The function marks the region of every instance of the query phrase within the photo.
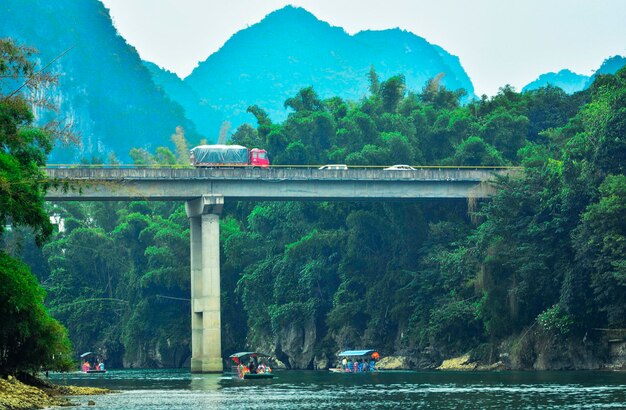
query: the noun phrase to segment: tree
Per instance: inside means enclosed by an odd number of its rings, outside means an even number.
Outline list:
[[[380,94],[382,98],[383,110],[386,112],[394,112],[397,108],[404,95],[406,87],[406,83],[404,75],[396,75],[383,82],[380,87]]]
[[[582,222],[574,233],[574,241],[577,252],[577,259],[591,274],[591,285],[600,311],[604,313],[607,326],[621,328],[626,326],[626,175],[608,176],[599,188],[601,197],[598,202],[589,205],[582,217]]]
[[[0,44],[0,89],[2,93],[0,97],[0,236],[4,231],[6,226],[27,227],[34,231],[37,244],[41,245],[52,233],[52,226],[44,207],[46,174],[41,170],[52,147],[52,136],[51,131],[34,126],[34,118],[27,96],[53,80],[40,72],[30,60],[33,50],[18,45],[11,40],[1,39]],[[64,330],[48,313],[43,306],[44,293],[29,269],[23,264],[7,254],[4,250],[0,250],[0,281],[2,288],[0,299],[0,373],[37,370],[41,367],[63,370],[72,365],[69,357],[71,347]]]
[[[372,95],[377,95],[379,92],[380,88],[380,84],[378,76],[373,65],[371,67],[370,65],[369,78],[369,90]]]
[[[304,111],[320,111],[324,109],[324,105],[313,88],[314,87],[307,87],[301,89],[295,97],[289,98],[284,103],[285,108],[292,108],[295,112]]]
[[[189,146],[188,142],[185,137],[184,130],[182,127],[178,126],[177,125],[175,134],[172,134],[170,138],[174,145],[175,149],[176,160],[177,164],[189,164]]]
[[[457,146],[456,151],[450,162],[454,165],[476,166],[483,165],[503,165],[504,161],[498,151],[492,146],[484,142],[480,137],[472,136],[465,140]]]

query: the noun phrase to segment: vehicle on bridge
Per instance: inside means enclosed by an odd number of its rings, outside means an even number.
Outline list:
[[[324,165],[320,167],[319,166],[319,170],[347,170],[348,168],[349,167],[345,164],[327,164],[329,165]]]
[[[251,149],[240,145],[217,145],[202,145],[194,147],[190,151],[190,162],[192,166],[199,167],[251,167],[268,168],[270,165],[266,150],[255,148]]]
[[[392,171],[396,170],[401,171],[411,170],[415,170],[415,168],[409,165],[402,164],[397,164],[383,169],[387,171]]]

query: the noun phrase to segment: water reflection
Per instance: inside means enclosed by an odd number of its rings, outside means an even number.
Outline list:
[[[230,378],[226,378],[221,374],[192,374],[190,386],[191,390],[214,391],[221,389],[221,383],[225,380],[231,380]]]
[[[226,375],[204,374],[192,374],[184,370],[125,370],[108,372],[104,375],[67,374],[50,376],[58,383],[104,387],[120,390],[117,394],[94,397],[98,409],[163,409],[170,410],[218,408],[227,409],[256,408],[289,409],[365,408],[448,409],[460,408],[480,409],[519,408],[523,409],[592,408],[626,408],[626,373],[603,372],[493,372],[489,373],[395,372],[350,375],[308,371],[289,371],[277,372],[277,377],[270,380],[236,380]],[[86,398],[78,398],[81,403],[86,402]]]

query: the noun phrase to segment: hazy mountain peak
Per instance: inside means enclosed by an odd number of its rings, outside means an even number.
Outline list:
[[[305,9],[304,8],[291,5],[288,5],[284,7],[276,10],[272,12],[265,16],[262,22],[267,22],[286,21],[291,21],[295,19],[301,22],[308,20],[322,23],[327,24],[316,18],[317,17]]]
[[[552,72],[542,74],[536,79],[522,88],[522,92],[524,92],[536,89],[550,85],[561,88],[561,89],[570,94],[583,90],[589,78],[588,76],[577,74],[568,69],[563,69],[556,73]]]
[[[469,97],[473,97],[473,85],[456,56],[412,33],[398,28],[382,30],[365,30],[351,36],[343,28],[332,26],[300,7],[286,6],[269,14],[259,22],[235,34],[216,52],[200,63],[184,81],[209,105],[224,112],[224,120],[229,120],[234,126],[254,118],[245,112],[249,105],[256,104],[264,108],[275,122],[286,118],[287,112],[283,105],[285,99],[293,96],[303,87],[313,86],[322,99],[334,96],[355,100],[369,93],[368,72],[373,65],[382,81],[396,74],[404,74],[409,90],[420,91],[427,81],[441,73],[446,73],[442,83],[449,89],[465,88]]]
[[[626,57],[617,55],[605,59],[601,66],[596,70],[592,76],[577,74],[568,69],[561,69],[558,73],[550,72],[541,75],[535,80],[523,87],[522,92],[533,90],[550,85],[558,87],[570,94],[586,89],[593,83],[597,75],[606,74],[615,74],[618,70],[626,65]]]
[[[600,74],[613,74],[626,65],[626,57],[617,55],[605,59],[599,69],[595,71],[594,76]]]

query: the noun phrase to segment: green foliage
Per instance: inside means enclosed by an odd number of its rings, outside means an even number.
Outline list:
[[[41,368],[66,371],[72,367],[71,352],[71,346],[65,330],[58,322],[50,317],[43,305],[44,293],[36,279],[30,272],[27,266],[4,253],[0,251],[0,282],[2,286],[0,290],[0,315],[2,319],[0,329],[0,373],[9,374],[19,371],[37,371]]]
[[[0,39],[0,46],[0,137],[0,235],[4,236],[6,228],[15,229],[25,228],[33,232],[37,246],[44,242],[52,233],[52,227],[44,207],[45,185],[45,174],[40,167],[45,166],[45,161],[52,148],[50,133],[33,125],[34,117],[25,94],[17,91],[32,92],[45,85],[47,80],[35,74],[35,65],[30,62],[32,50],[17,45],[11,40]],[[20,371],[36,371],[42,368],[56,370],[68,370],[71,365],[71,345],[64,328],[49,315],[43,304],[45,293],[27,266],[4,251],[0,250],[0,338],[0,374],[8,374]],[[16,86],[25,81],[25,87]],[[12,87],[16,87],[5,95]]]
[[[404,96],[406,85],[405,77],[403,75],[400,75],[389,78],[380,85],[380,95],[382,102],[382,109],[386,112],[394,112],[397,108],[400,102]]]
[[[570,332],[573,322],[572,318],[564,312],[560,305],[556,304],[546,310],[537,316],[537,321],[542,328],[550,332],[559,334],[560,335],[566,335]]]
[[[47,280],[51,310],[68,328],[70,336],[79,351],[102,351],[111,367],[121,366],[123,360],[142,366],[153,366],[159,364],[155,355],[160,354],[166,366],[180,366],[189,354],[189,270],[188,223],[183,206],[138,202],[127,205],[112,203],[107,213],[103,213],[97,204],[65,204],[56,206],[56,211],[67,220],[73,218],[77,222],[66,225],[66,231],[58,234],[44,249],[50,270]]]
[[[473,351],[490,357],[497,346],[537,325],[549,333],[577,336],[597,326],[624,327],[626,196],[622,157],[623,74],[601,79],[585,99],[549,89],[520,94],[505,86],[496,97],[461,106],[461,93],[448,91],[435,77],[420,94],[407,93],[402,75],[377,83],[377,74],[371,70],[372,94],[356,102],[320,98],[312,87],[303,88],[285,103],[292,110],[285,122],[275,125],[261,107],[249,107],[258,120],[258,128],[240,127],[233,141],[267,149],[275,164],[320,164],[339,161],[354,165],[389,165],[393,163],[486,166],[509,164],[523,166],[523,172],[496,180],[492,199],[474,203],[469,214],[466,200],[411,203],[228,203],[221,218],[223,341],[225,354],[246,347],[280,347],[295,327],[315,336],[313,351],[331,356],[340,348],[374,346],[386,352],[432,349],[445,356]],[[66,204],[55,209],[65,217],[68,230],[58,234],[45,251],[49,267],[50,305],[81,348],[101,347],[135,363],[154,364],[153,350],[172,356],[189,354],[189,305],[180,299],[189,298],[188,234],[186,214],[181,206],[135,202],[127,206]],[[174,156],[161,149],[156,155],[137,151],[137,161],[171,163]],[[80,249],[86,244],[94,249],[90,253]]]
[[[462,301],[449,303],[432,312],[428,326],[428,334],[430,339],[430,343],[449,355],[453,355],[464,353],[468,347],[476,345],[482,337],[482,327],[475,304]]]
[[[597,308],[606,314],[606,319],[609,326],[618,328],[626,325],[626,175],[607,176],[599,188],[600,197],[598,202],[590,204],[583,215],[581,223],[574,232],[574,242],[577,252],[577,258],[590,272],[590,283],[596,299],[599,303]]]
[[[401,75],[376,85],[375,71],[370,72],[372,95],[339,114],[330,115],[326,135],[314,134],[312,125],[321,112],[336,113],[341,101],[327,100],[313,110],[299,109],[284,123],[272,129],[288,152],[278,160],[342,162],[353,165],[380,165],[392,163],[482,165],[525,165],[524,173],[496,181],[497,194],[488,202],[482,203],[472,219],[481,223],[473,226],[464,206],[390,205],[373,208],[367,205],[334,205],[343,215],[331,229],[341,235],[343,246],[337,249],[335,282],[315,300],[302,281],[308,273],[323,270],[316,255],[293,251],[317,236],[324,208],[315,205],[312,219],[303,218],[302,207],[286,204],[273,206],[257,205],[249,214],[245,236],[256,243],[252,265],[241,265],[244,273],[237,286],[249,319],[249,343],[269,343],[294,321],[322,315],[326,319],[315,324],[336,347],[374,345],[391,349],[432,347],[445,354],[457,354],[508,338],[539,322],[546,330],[564,333],[588,331],[592,320],[606,321],[612,327],[622,323],[622,271],[621,206],[615,205],[618,180],[597,191],[598,182],[609,172],[621,172],[621,162],[609,160],[621,156],[621,145],[613,145],[611,155],[603,146],[609,118],[617,127],[621,108],[614,104],[622,83],[607,80],[577,114],[583,100],[551,88],[518,95],[511,87],[503,87],[497,96],[462,107],[458,103],[459,94],[449,92],[434,78],[419,95],[405,93]],[[587,203],[600,195],[599,203],[586,209]],[[259,288],[273,283],[273,292]],[[302,100],[302,93],[291,102]]]
[[[459,165],[468,166],[485,164],[500,165],[504,165],[505,162],[496,148],[484,142],[480,137],[473,136],[461,142],[456,149],[454,155],[450,161],[454,165]]]

